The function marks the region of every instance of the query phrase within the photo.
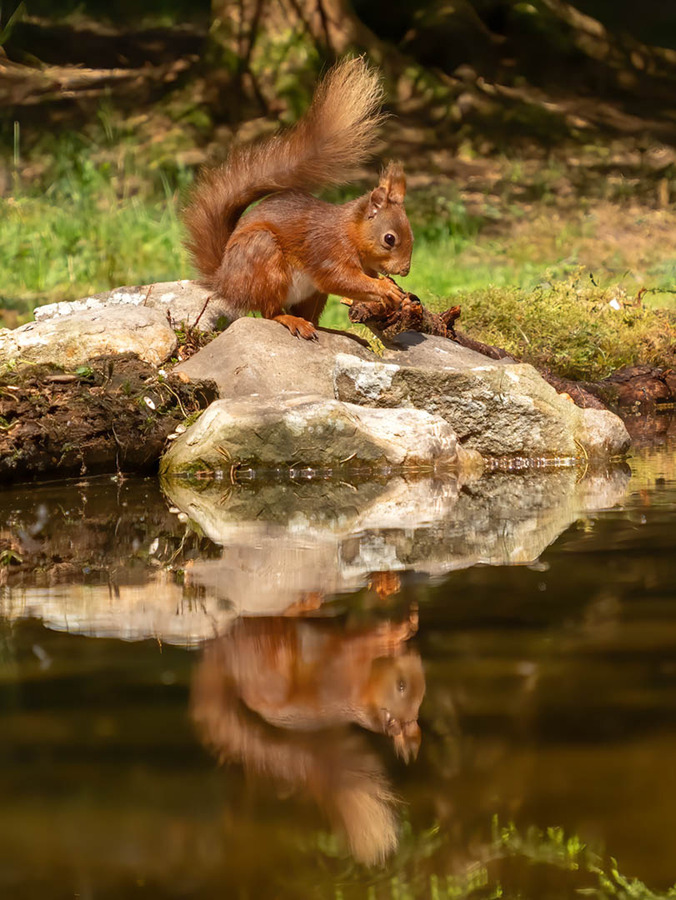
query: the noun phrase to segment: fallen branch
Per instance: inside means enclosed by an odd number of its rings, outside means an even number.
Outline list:
[[[65,66],[45,66],[40,69],[23,65],[4,59],[0,61],[0,106],[31,106],[48,102],[104,96],[110,90],[116,95],[123,93],[137,95],[140,89],[150,91],[163,88],[174,83],[183,72],[196,62],[196,57],[176,60],[169,64],[130,69],[119,68],[109,69],[80,68]]]
[[[416,295],[407,292],[398,304],[382,300],[364,301],[354,301],[344,297],[341,302],[349,307],[348,317],[352,323],[366,325],[385,345],[402,332],[411,331],[448,338],[463,346],[494,359],[509,357],[507,351],[475,340],[456,330],[455,324],[461,314],[461,306],[454,306],[439,314],[434,313],[427,309]]]
[[[426,334],[454,338],[455,334],[454,323],[460,315],[460,306],[455,306],[438,315],[426,309],[415,294],[406,293],[398,306],[383,300],[363,301],[354,301],[344,297],[341,302],[350,307],[348,315],[352,324],[363,324],[376,334],[381,340],[388,341],[405,331],[415,331]]]

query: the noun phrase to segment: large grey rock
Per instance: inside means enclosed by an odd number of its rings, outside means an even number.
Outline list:
[[[266,402],[256,398],[234,401],[215,401],[190,428],[174,442],[161,463],[161,472],[168,474],[190,473],[199,470],[228,473],[233,465],[263,468],[292,467],[332,468],[382,465],[409,468],[459,465],[463,450],[459,453],[454,432],[443,419],[415,409],[397,410],[370,409],[306,395]]]
[[[231,324],[229,328],[196,354],[175,369],[195,381],[210,380],[216,383],[220,398],[239,398],[254,396],[268,399],[291,394],[312,395],[333,399],[333,370],[336,353],[349,353],[365,359],[375,358],[373,353],[359,339],[343,334],[321,331],[317,341],[308,341],[295,337],[277,322],[244,316]]]
[[[623,454],[629,446],[629,437],[620,419],[609,413],[590,415],[559,394],[530,366],[509,359],[493,360],[446,339],[411,333],[400,335],[381,359],[354,337],[321,331],[317,342],[301,341],[275,322],[244,317],[233,323],[222,335],[177,368],[193,380],[214,380],[221,398],[258,397],[265,401],[282,396],[312,394],[364,406],[420,409],[443,417],[455,430],[462,445],[487,456],[562,457],[604,457]]]
[[[385,351],[382,361],[396,364],[402,367],[432,370],[465,370],[476,375],[479,381],[498,386],[496,413],[500,414],[501,404],[511,398],[516,402],[516,413],[522,400],[517,396],[522,392],[533,397],[536,408],[526,414],[525,428],[542,414],[547,419],[559,418],[571,422],[576,449],[571,455],[580,457],[580,448],[591,460],[625,455],[632,441],[623,421],[609,410],[585,409],[576,406],[569,397],[557,393],[539,374],[533,367],[517,363],[509,357],[493,360],[449,340],[408,332],[395,337],[392,346]],[[506,412],[499,417],[506,425],[510,418]],[[519,436],[508,433],[509,440],[519,442]],[[435,411],[435,405],[423,405],[419,407]],[[471,439],[466,442],[466,446],[476,446]],[[460,440],[464,440],[464,434],[457,429]],[[492,429],[499,436],[499,425]]]
[[[384,353],[383,359],[401,365],[426,368],[463,368],[467,369],[488,364],[498,367],[516,365],[515,361],[509,357],[493,360],[477,352],[445,338],[413,332],[404,332],[393,339]]]
[[[182,280],[140,286],[120,287],[71,302],[60,302],[37,307],[34,312],[35,320],[41,322],[50,319],[114,307],[140,307],[160,310],[165,317],[169,314],[174,325],[188,324],[200,331],[212,331],[221,317],[236,318],[230,312],[224,300],[194,281]]]
[[[518,456],[541,458],[574,457],[581,455],[579,445],[588,444],[585,450],[588,456],[619,455],[629,447],[629,436],[620,419],[607,411],[597,418],[586,415],[594,410],[582,410],[554,390],[530,365],[492,360],[438,338],[429,338],[400,352],[389,351],[385,360],[366,360],[353,355],[341,354],[336,357],[334,376],[335,396],[343,401],[379,407],[418,408],[439,415],[451,424],[464,446],[493,457]],[[603,421],[604,437],[598,440],[593,431]]]
[[[43,363],[69,368],[78,366],[97,356],[133,353],[150,364],[160,365],[173,353],[177,345],[177,339],[164,314],[158,310],[133,307],[117,308],[111,307],[33,322],[13,330],[3,329],[0,333],[0,364]]]

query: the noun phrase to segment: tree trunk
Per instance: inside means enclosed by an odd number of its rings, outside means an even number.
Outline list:
[[[212,19],[219,44],[226,42],[228,49],[235,52],[245,66],[250,61],[253,48],[262,30],[275,24],[290,26],[299,33],[306,32],[325,58],[337,57],[354,48],[366,50],[379,41],[356,15],[349,0],[212,0]]]
[[[220,66],[227,70],[229,83],[235,87],[240,99],[256,105],[259,112],[268,115],[293,105],[297,114],[307,105],[319,73],[338,58],[349,52],[365,53],[392,78],[402,71],[405,64],[403,55],[375,35],[357,16],[350,0],[212,0],[211,55],[212,70],[209,76],[222,83],[225,76],[216,72]],[[297,76],[302,96],[295,101],[293,97],[283,97],[285,90],[290,96],[289,81],[283,75]],[[227,102],[232,105],[232,91]],[[303,44],[306,49],[298,51]]]

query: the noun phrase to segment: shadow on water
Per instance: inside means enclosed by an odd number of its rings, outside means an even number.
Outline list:
[[[14,488],[0,495],[0,889],[10,897],[223,897],[574,897],[581,888],[598,897],[657,897],[635,884],[631,893],[613,876],[603,848],[618,858],[621,870],[662,890],[675,880],[676,784],[672,764],[676,743],[676,453],[664,448],[599,474],[570,469],[493,474],[467,481],[394,478],[350,483],[198,484],[107,480]]]

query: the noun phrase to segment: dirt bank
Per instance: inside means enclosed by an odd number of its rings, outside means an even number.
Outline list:
[[[206,385],[186,384],[178,376],[158,374],[156,368],[135,358],[98,358],[69,374],[50,366],[38,366],[5,374],[0,380],[0,481],[12,481],[46,474],[64,476],[120,470],[151,471],[155,468],[168,436],[185,420],[207,406],[214,396]]]

